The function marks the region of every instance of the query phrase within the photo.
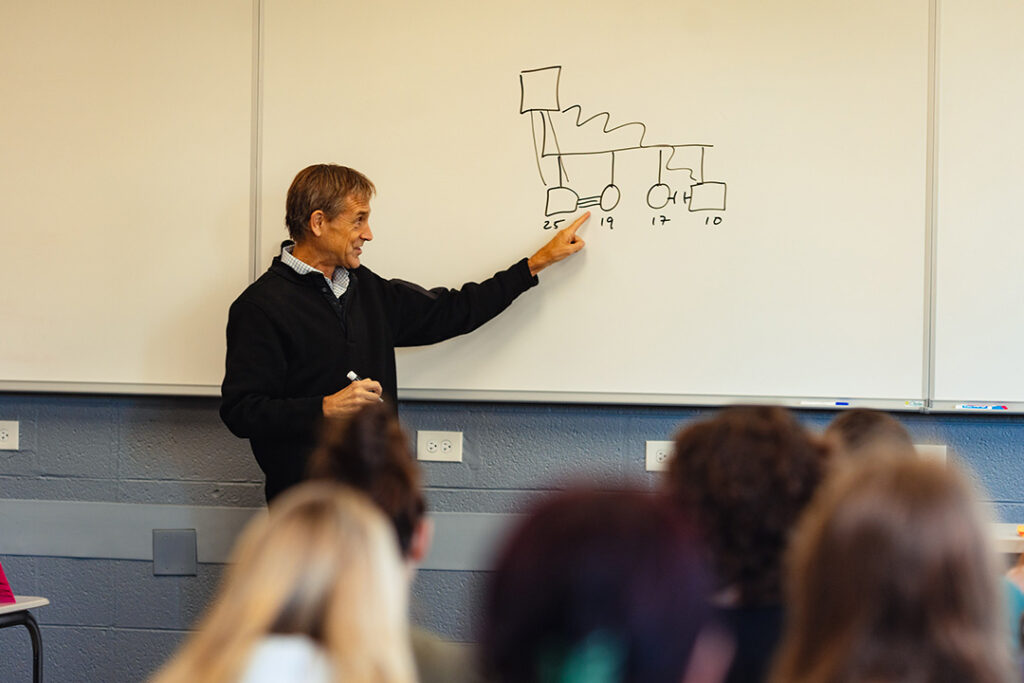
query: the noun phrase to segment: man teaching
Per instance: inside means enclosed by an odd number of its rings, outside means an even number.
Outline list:
[[[373,239],[369,221],[374,184],[357,170],[331,164],[319,164],[301,170],[290,185],[286,201],[286,223],[293,244],[285,246],[266,272],[236,299],[229,310],[225,377],[222,386],[221,418],[236,436],[249,439],[255,458],[266,476],[267,501],[305,478],[307,458],[315,446],[320,419],[350,414],[369,402],[396,401],[397,387],[395,347],[433,344],[474,330],[506,309],[516,297],[537,283],[537,272],[583,249],[584,241],[575,233],[590,215],[584,213],[531,256],[479,283],[469,283],[457,290],[424,288],[402,280],[381,278],[359,262],[364,244]],[[363,379],[349,380],[350,371]]]

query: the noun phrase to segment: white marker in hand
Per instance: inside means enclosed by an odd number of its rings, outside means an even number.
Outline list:
[[[350,370],[346,376],[349,380],[353,382],[362,381],[361,377],[353,371]],[[378,396],[378,400],[383,403],[383,398],[380,396]]]

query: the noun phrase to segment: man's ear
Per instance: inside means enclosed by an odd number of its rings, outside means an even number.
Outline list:
[[[318,209],[311,213],[308,223],[310,231],[315,237],[322,237],[324,223],[326,222],[326,217],[323,211]]]
[[[426,557],[430,549],[432,543],[434,531],[434,526],[432,521],[424,516],[416,526],[413,531],[408,555],[408,559],[413,563],[417,565],[421,563]]]

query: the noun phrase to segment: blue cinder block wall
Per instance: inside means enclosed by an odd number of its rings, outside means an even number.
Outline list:
[[[216,399],[22,394],[0,394],[0,419],[20,420],[21,451],[0,451],[0,498],[243,507],[256,507],[263,503],[261,477],[245,442],[233,438],[218,420]],[[712,409],[584,405],[406,402],[399,411],[407,430],[450,429],[464,432],[463,463],[424,463],[431,509],[444,512],[515,512],[548,490],[574,480],[597,478],[653,484],[656,476],[644,472],[644,440],[670,438],[681,424],[712,414]],[[151,561],[9,555],[0,537],[0,559],[17,593],[47,595],[53,604],[35,611],[43,627],[47,675],[51,681],[143,681],[175,648],[208,603],[220,577],[223,565],[201,563],[196,577],[153,576]],[[943,443],[976,474],[1000,520],[1024,523],[1024,416],[899,415],[919,443]],[[416,621],[456,640],[472,641],[480,618],[475,599],[486,578],[485,571],[421,571],[414,585],[413,616]],[[0,630],[0,681],[30,680],[28,636],[23,629]],[[821,430],[834,414],[808,411],[799,414],[811,429]]]

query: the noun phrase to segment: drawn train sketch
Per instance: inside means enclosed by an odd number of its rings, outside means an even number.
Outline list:
[[[545,215],[550,216],[596,206],[607,212],[615,208],[621,199],[621,191],[615,180],[615,155],[638,150],[658,150],[657,168],[651,168],[651,183],[646,196],[646,204],[656,211],[677,200],[680,187],[672,188],[663,172],[688,171],[682,198],[690,211],[724,211],[726,207],[726,183],[705,181],[703,169],[705,152],[714,145],[706,144],[657,144],[645,142],[646,124],[636,121],[610,127],[610,113],[602,112],[582,120],[582,106],[574,104],[562,110],[559,98],[561,65],[520,71],[521,99],[520,113],[530,115],[538,173],[547,189]],[[609,181],[599,195],[582,197],[571,187],[564,161],[566,157],[607,157]],[[544,176],[541,160],[554,157],[559,175],[557,185],[551,186]]]

